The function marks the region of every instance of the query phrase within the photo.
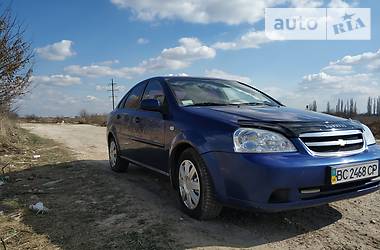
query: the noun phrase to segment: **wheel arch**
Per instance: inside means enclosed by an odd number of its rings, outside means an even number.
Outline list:
[[[174,180],[176,180],[176,176],[178,172],[177,164],[180,156],[186,149],[191,148],[198,152],[198,150],[191,143],[187,141],[183,141],[178,143],[171,149],[169,159],[169,169],[170,181],[173,188],[175,189],[178,187],[178,183]]]
[[[115,139],[115,137],[112,131],[110,131],[109,133],[108,131],[107,139],[107,143],[109,143],[112,138]]]
[[[110,130],[107,133],[107,147],[109,147],[110,140],[113,139],[115,140],[117,148],[118,148],[119,151],[120,149],[120,147],[119,142],[116,135],[115,135],[114,131]]]

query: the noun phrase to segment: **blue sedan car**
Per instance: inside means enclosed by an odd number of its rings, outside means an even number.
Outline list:
[[[379,170],[380,148],[369,128],[361,123],[324,114],[288,108],[264,93],[248,85],[235,81],[218,79],[185,77],[155,77],[139,83],[126,94],[116,108],[109,116],[107,134],[109,149],[109,160],[111,169],[117,172],[126,171],[130,162],[169,176],[172,184],[177,193],[182,209],[191,216],[198,219],[209,219],[218,216],[223,206],[231,206],[272,212],[316,206],[339,200],[363,195],[379,190]]]

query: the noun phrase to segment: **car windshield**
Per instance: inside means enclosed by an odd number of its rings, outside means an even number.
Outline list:
[[[231,105],[270,106],[280,106],[277,102],[253,88],[247,86],[236,81],[213,79],[185,79],[181,80],[175,79],[169,79],[168,82],[170,87],[174,93],[178,103],[181,106],[218,106]]]

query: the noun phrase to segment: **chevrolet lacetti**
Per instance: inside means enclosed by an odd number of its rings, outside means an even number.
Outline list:
[[[183,210],[191,216],[200,219],[216,218],[224,205],[272,212],[316,206],[339,200],[365,195],[379,189],[379,169],[380,149],[368,127],[356,121],[319,113],[288,108],[264,93],[248,85],[232,80],[186,77],[157,77],[140,82],[127,93],[109,116],[107,124],[107,135],[109,150],[109,160],[111,169],[118,172],[126,171],[130,162],[169,176]]]

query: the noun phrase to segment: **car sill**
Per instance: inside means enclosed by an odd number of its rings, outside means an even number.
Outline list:
[[[123,156],[120,156],[120,157],[129,161],[137,165],[148,169],[161,174],[167,176],[169,176],[169,173],[166,172],[155,168],[145,164],[135,161]]]

